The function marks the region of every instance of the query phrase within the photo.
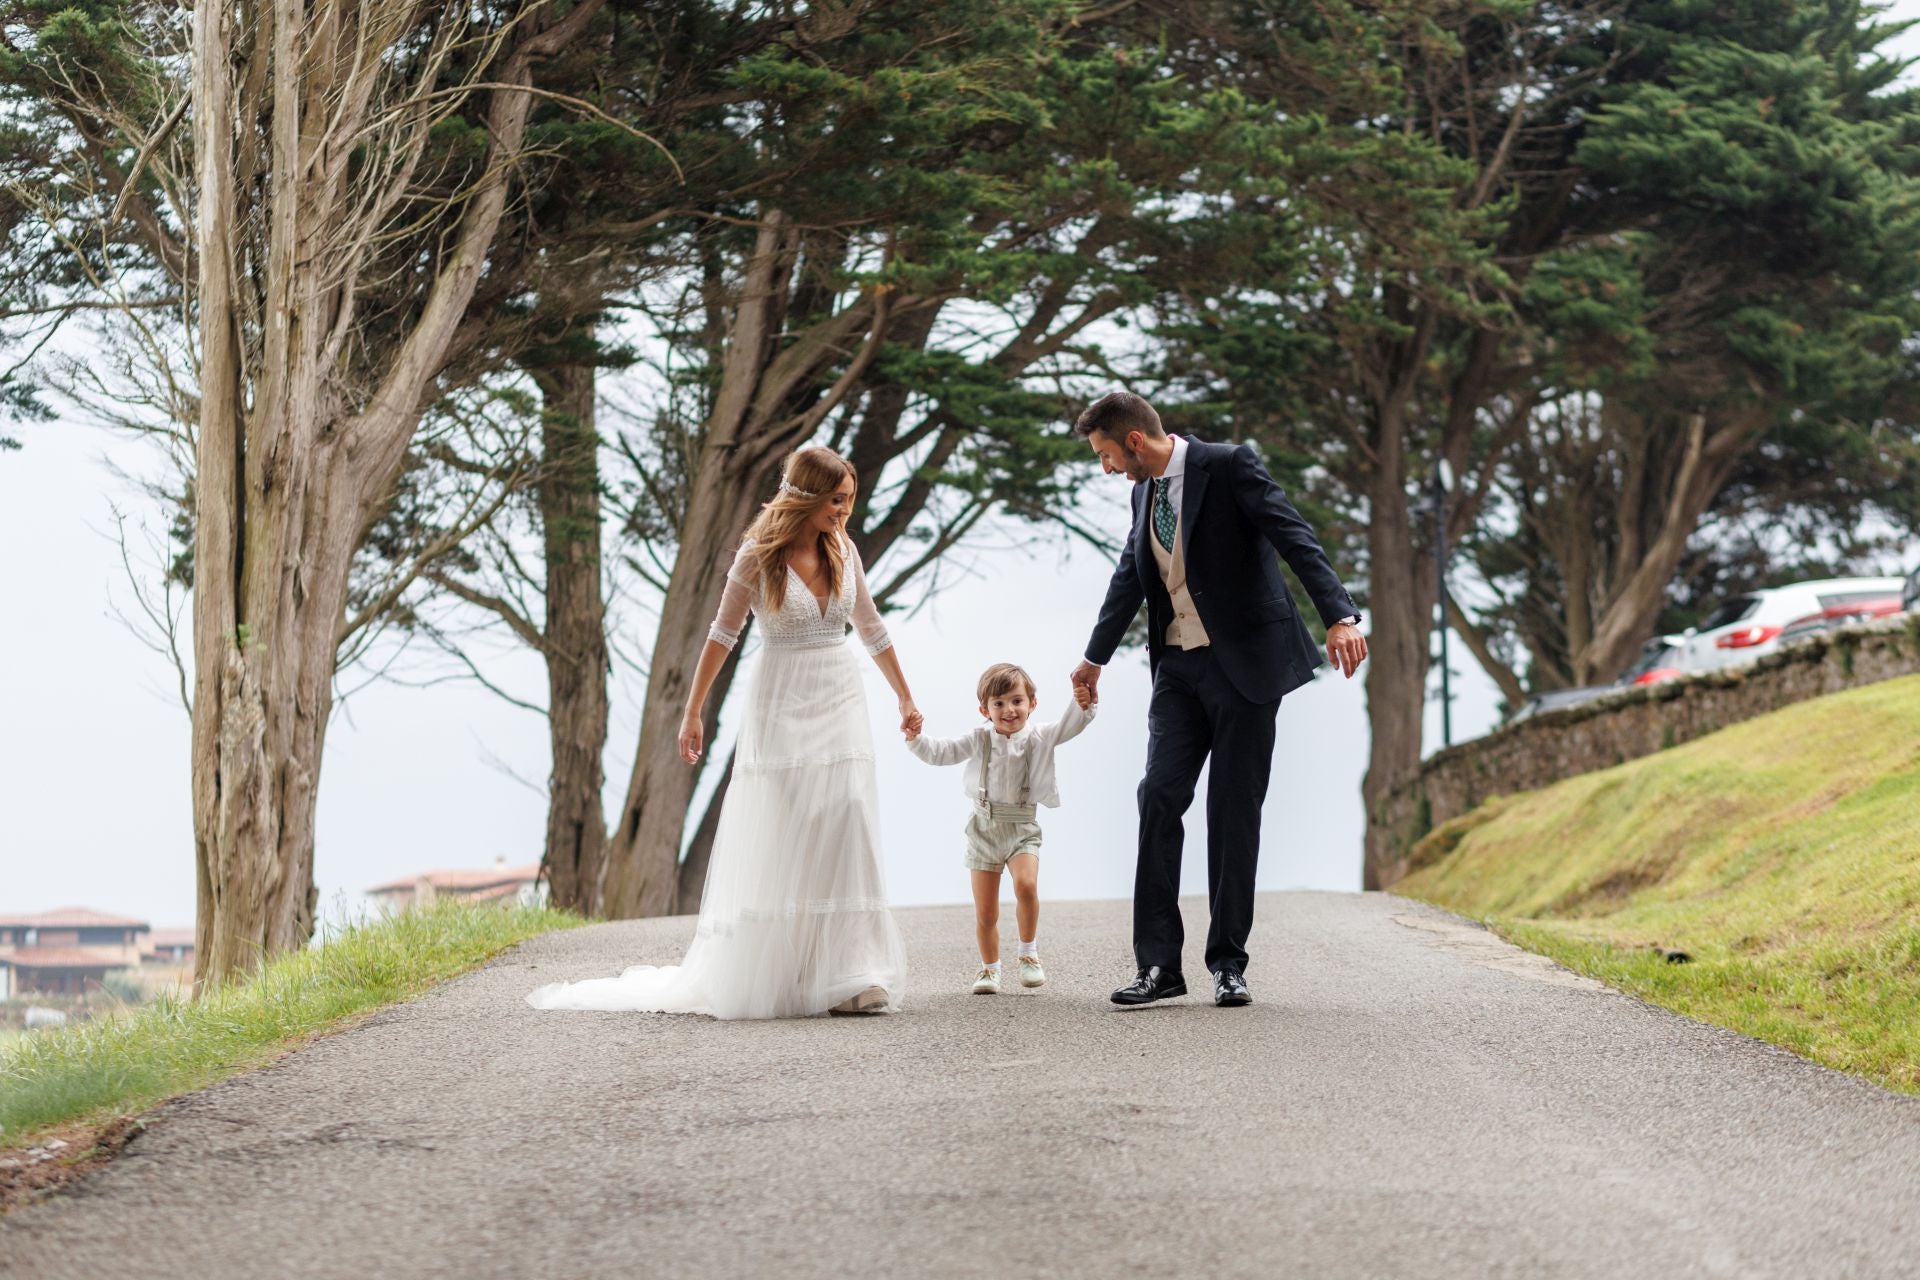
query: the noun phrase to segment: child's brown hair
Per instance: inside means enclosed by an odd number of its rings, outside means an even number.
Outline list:
[[[1023,686],[1031,702],[1037,699],[1037,691],[1033,678],[1022,668],[1012,663],[1000,663],[989,667],[980,679],[977,690],[979,705],[985,707],[993,697],[1005,695]]]

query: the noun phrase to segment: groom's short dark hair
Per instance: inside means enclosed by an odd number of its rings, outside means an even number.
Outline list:
[[[1084,440],[1097,431],[1123,446],[1130,432],[1138,431],[1152,439],[1162,438],[1165,433],[1158,414],[1144,398],[1130,392],[1118,391],[1105,395],[1088,406],[1074,422],[1073,433]]]

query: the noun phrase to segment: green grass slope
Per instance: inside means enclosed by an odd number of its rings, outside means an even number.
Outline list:
[[[1920,1093],[1920,708],[1920,675],[1806,702],[1644,759],[1526,794],[1498,799],[1430,834],[1414,852],[1415,871],[1395,891],[1483,920],[1497,931],[1578,971],[1687,1015],[1758,1037],[1904,1092]],[[1687,952],[1692,963],[1668,963],[1661,949]]]

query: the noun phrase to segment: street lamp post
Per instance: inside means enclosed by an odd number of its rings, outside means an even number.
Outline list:
[[[1447,597],[1446,574],[1446,486],[1444,478],[1445,461],[1437,461],[1434,469],[1431,507],[1433,514],[1433,534],[1436,580],[1436,627],[1439,637],[1438,649],[1441,679],[1442,728],[1443,749],[1451,745],[1450,678],[1446,609]]]

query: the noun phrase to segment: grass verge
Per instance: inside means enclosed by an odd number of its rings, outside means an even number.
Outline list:
[[[1697,1019],[1740,1031],[1902,1092],[1920,1094],[1920,698],[1920,677],[1908,677],[1809,701],[1640,760],[1523,795],[1502,798],[1428,835],[1413,860],[1431,859],[1395,890],[1484,921],[1503,936],[1589,976]],[[1690,963],[1669,963],[1668,951],[1685,952]]]
[[[450,901],[422,910],[348,927],[318,946],[276,958],[252,978],[198,1001],[163,996],[119,1018],[36,1032],[0,1049],[0,1151],[23,1147],[51,1134],[80,1132],[81,1141],[63,1140],[78,1150],[96,1147],[88,1128],[111,1127],[163,1101],[273,1060],[308,1040],[433,986],[536,934],[586,923],[570,914],[539,908],[474,907]]]

